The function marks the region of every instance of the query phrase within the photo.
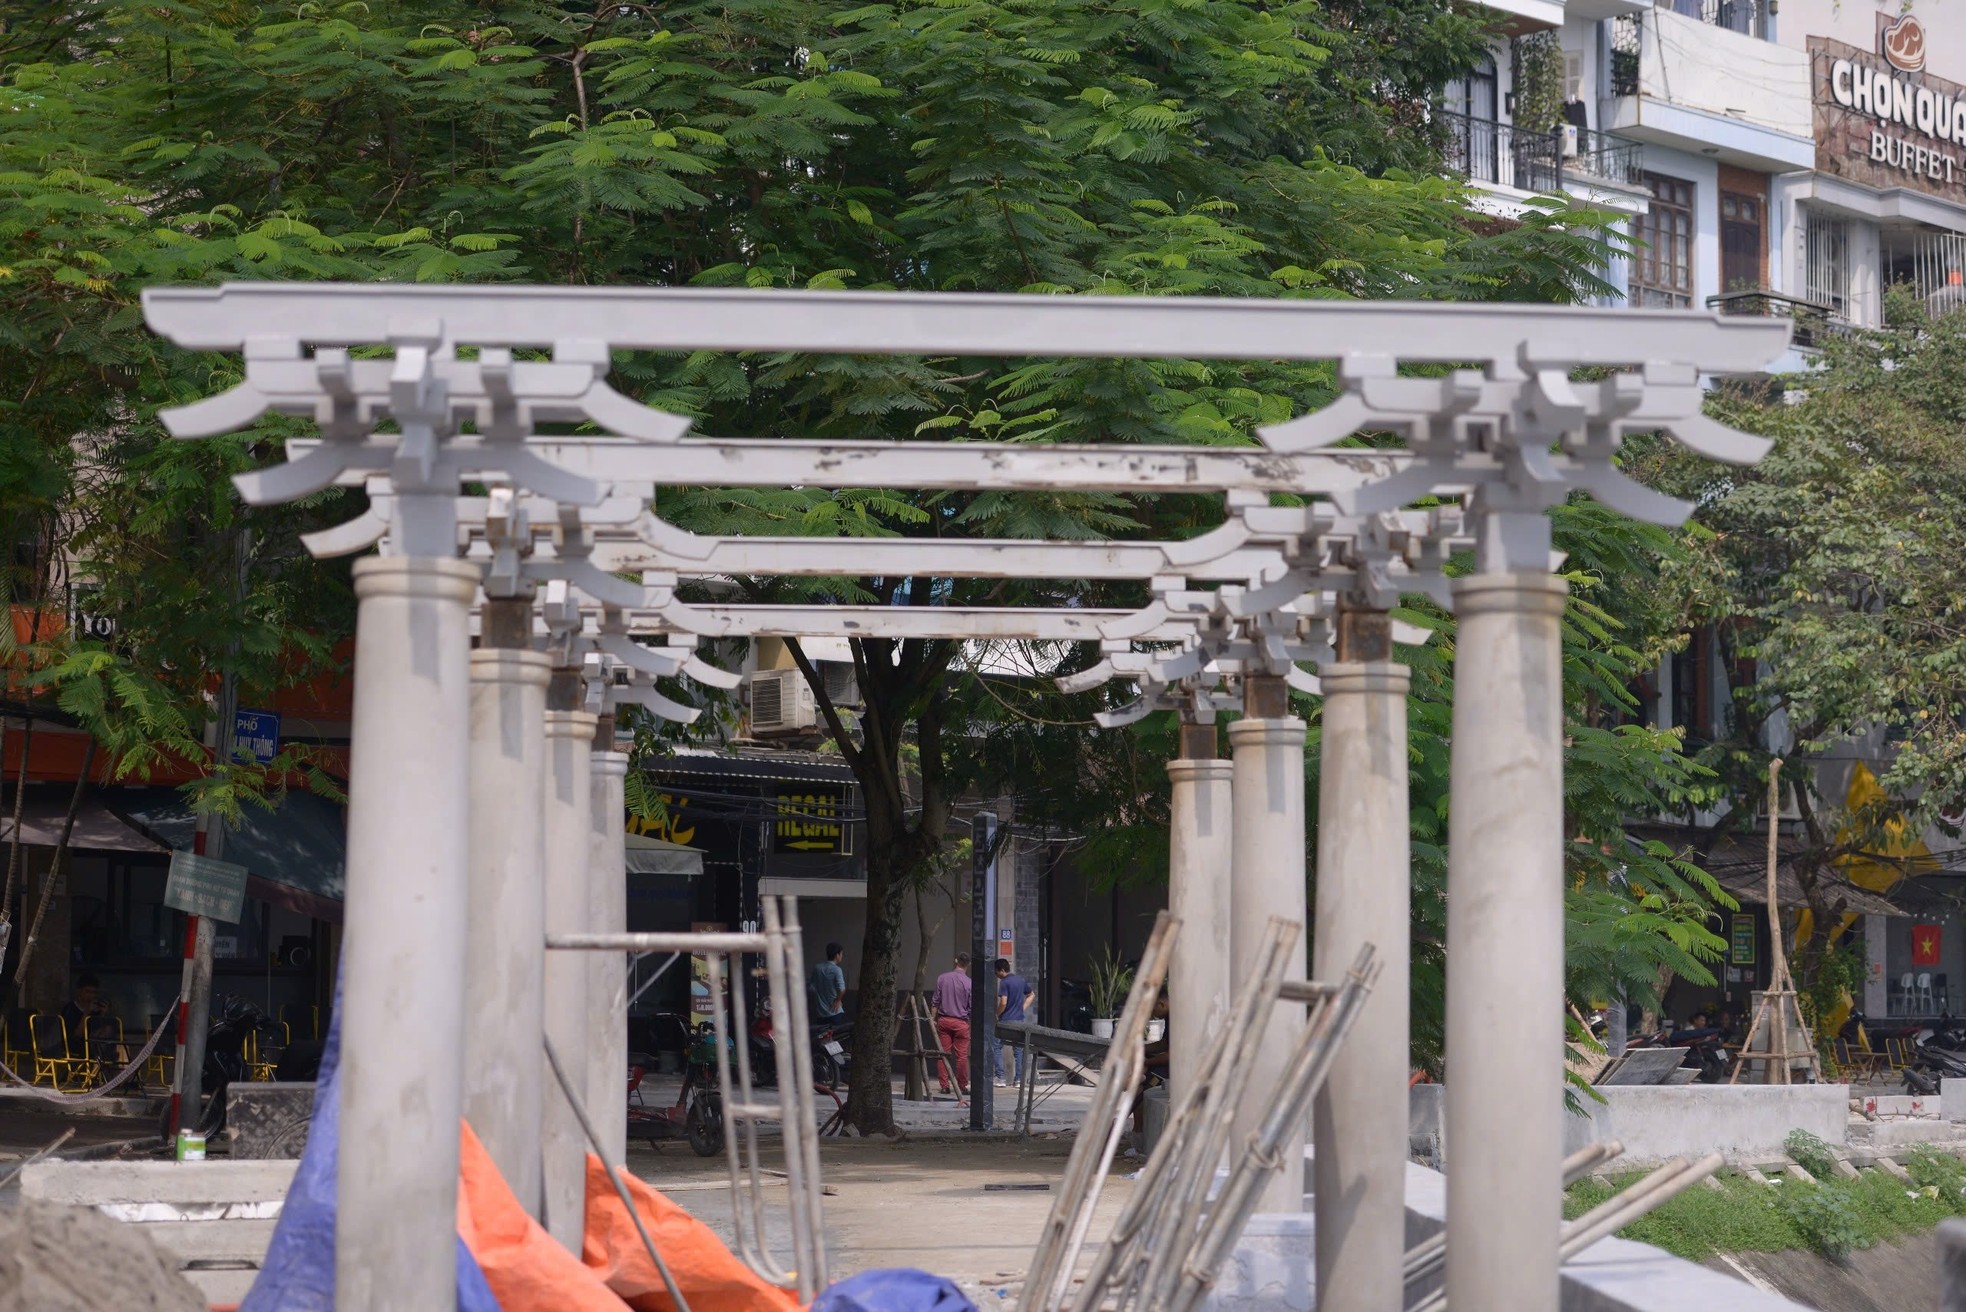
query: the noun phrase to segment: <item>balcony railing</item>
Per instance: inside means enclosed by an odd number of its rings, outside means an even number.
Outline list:
[[[1535,193],[1560,193],[1564,168],[1562,140],[1558,134],[1525,131],[1508,124],[1445,111],[1436,111],[1436,117],[1445,130],[1444,157],[1448,169],[1472,181],[1497,184]]]
[[[1760,39],[1768,39],[1768,20],[1771,0],[1670,0],[1666,7],[1679,14],[1718,27]]]
[[[1643,186],[1643,165],[1642,148],[1638,143],[1588,129],[1566,129],[1575,135],[1575,149],[1569,150],[1567,141],[1563,168],[1566,173],[1584,178],[1629,186]]]
[[[1808,349],[1820,347],[1826,338],[1847,333],[1851,326],[1849,320],[1836,307],[1762,290],[1741,290],[1707,297],[1705,305],[1724,315],[1787,318],[1793,325],[1793,345]]]

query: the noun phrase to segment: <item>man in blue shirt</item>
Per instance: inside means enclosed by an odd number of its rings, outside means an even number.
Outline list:
[[[997,1020],[1021,1022],[1028,1019],[1027,1006],[1034,996],[1034,992],[1023,977],[1012,972],[1011,964],[1008,959],[999,957],[994,964],[998,984]],[[1015,1077],[1021,1085],[1023,1077],[1023,1046],[1012,1041]],[[995,1056],[994,1068],[995,1082],[1000,1087],[1005,1084],[1003,1051],[1001,1044]]]
[[[836,1024],[845,1021],[843,1000],[846,986],[843,964],[844,949],[838,942],[828,942],[825,948],[825,959],[813,966],[809,974],[809,987],[813,996],[815,1015],[811,1018],[815,1024]]]

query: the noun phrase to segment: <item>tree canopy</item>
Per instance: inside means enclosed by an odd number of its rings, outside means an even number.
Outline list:
[[[344,578],[292,548],[295,523],[347,511],[333,503],[245,513],[220,475],[264,458],[287,428],[272,420],[233,440],[175,446],[160,434],[154,411],[228,383],[238,362],[175,352],[142,333],[134,299],[144,285],[237,278],[458,280],[1288,297],[1389,297],[1564,301],[1599,292],[1606,217],[1552,203],[1497,223],[1437,170],[1426,105],[1444,78],[1473,62],[1486,32],[1445,0],[1126,0],[1095,6],[1036,0],[945,0],[852,6],[779,0],[663,4],[461,0],[286,4],[72,0],[14,17],[0,41],[0,492],[20,526],[84,525],[73,543],[120,627],[118,644],[68,653],[73,705],[99,718],[171,701],[191,724],[202,676],[227,661],[274,680],[327,660],[348,621]],[[1323,403],[1329,366],[1261,362],[1005,360],[703,355],[618,357],[618,382],[718,434],[1248,443],[1252,428]],[[869,806],[869,920],[858,985],[863,998],[891,996],[904,895],[941,852],[952,797],[1003,758],[975,738],[1015,724],[953,643],[861,640],[853,645],[864,710],[823,709]],[[660,513],[701,531],[939,536],[1179,536],[1209,528],[1224,512],[1212,499],[665,489]],[[1128,588],[890,578],[737,583],[752,595],[931,601],[1139,600]],[[1580,817],[1683,782],[1664,742],[1617,733],[1581,740],[1573,788]],[[1626,647],[1606,612],[1576,610],[1577,699],[1588,699]],[[865,1027],[852,1104],[862,1130],[892,1124],[880,1027]],[[1652,567],[1661,546],[1627,539],[1584,568]],[[1445,726],[1416,711],[1416,752],[1438,765]],[[1415,840],[1437,849],[1440,796],[1423,792]],[[1433,705],[1445,696],[1446,641],[1426,661]],[[240,541],[248,540],[246,606],[230,606]],[[1097,751],[1136,750],[1113,735]]]

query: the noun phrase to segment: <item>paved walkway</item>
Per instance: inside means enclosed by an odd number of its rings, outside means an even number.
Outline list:
[[[1071,1136],[971,1138],[960,1134],[909,1135],[899,1139],[826,1139],[822,1145],[822,1181],[835,1191],[821,1205],[834,1279],[876,1267],[917,1267],[955,1280],[984,1308],[1007,1304],[1027,1266],[1054,1197],[1053,1191],[988,1189],[987,1185],[1058,1185],[1073,1143]],[[730,1242],[732,1217],[722,1158],[700,1159],[678,1142],[658,1151],[639,1145],[630,1149],[628,1166],[636,1175],[667,1192]],[[1107,1231],[1134,1185],[1124,1178],[1138,1163],[1118,1163],[1104,1188],[1091,1233],[1099,1237]],[[782,1184],[769,1188],[767,1235],[782,1253],[788,1250]],[[763,1152],[768,1167],[783,1165],[773,1144]]]

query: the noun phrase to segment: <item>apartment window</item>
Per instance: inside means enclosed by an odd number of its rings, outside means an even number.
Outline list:
[[[1847,315],[1849,298],[1849,237],[1847,221],[1805,211],[1805,243],[1804,298],[1814,304],[1825,307],[1840,315]]]
[[[1448,82],[1443,93],[1443,121],[1447,135],[1445,150],[1447,166],[1475,182],[1500,182],[1501,128],[1498,122],[1499,100],[1498,69],[1492,58],[1485,55],[1473,70]]]
[[[1759,290],[1762,282],[1763,230],[1763,204],[1759,197],[1722,191],[1720,199],[1721,281],[1723,292]]]
[[[1692,305],[1693,281],[1693,185],[1689,182],[1653,174],[1644,175],[1652,197],[1649,212],[1634,219],[1633,232],[1638,248],[1632,261],[1631,298],[1633,305],[1684,308]]]

